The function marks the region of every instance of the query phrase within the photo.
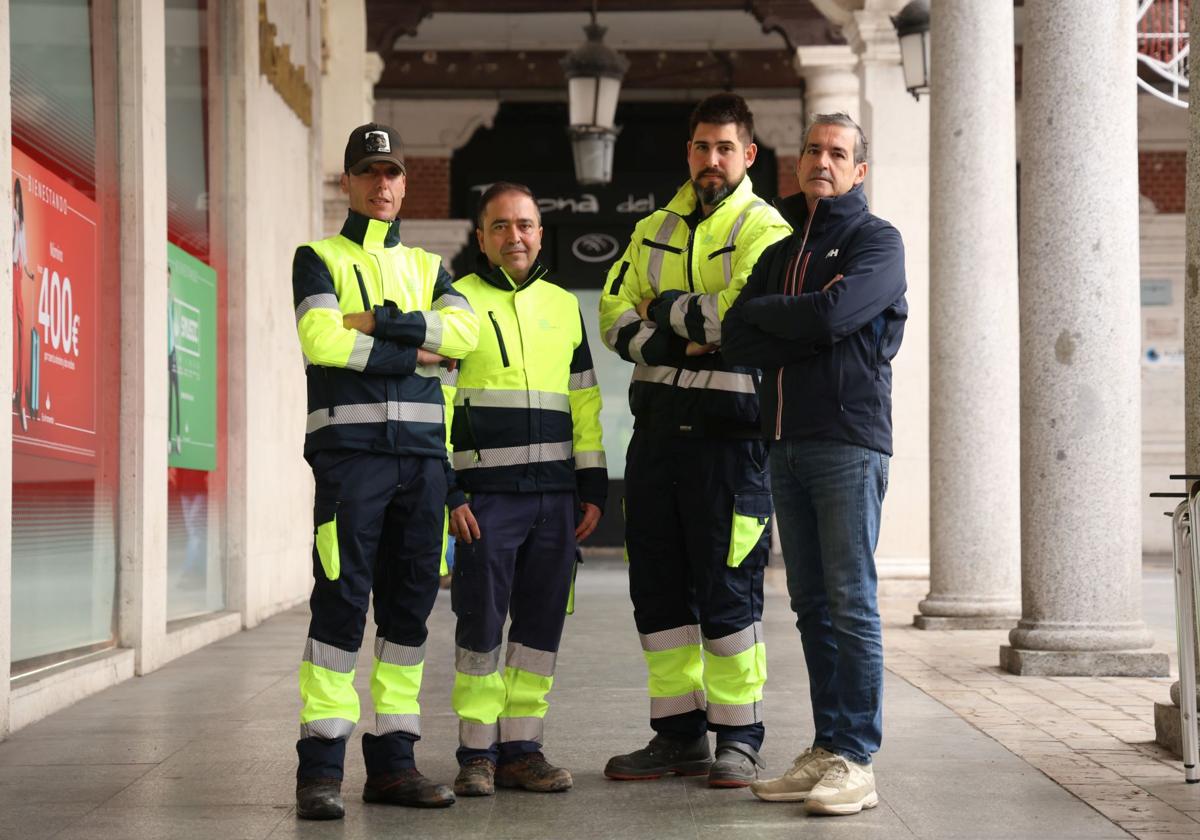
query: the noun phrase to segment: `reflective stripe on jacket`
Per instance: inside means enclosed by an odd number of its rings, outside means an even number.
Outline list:
[[[293,293],[298,334],[307,365],[308,407],[305,454],[322,449],[342,448],[444,457],[446,435],[439,367],[416,367],[417,348],[459,359],[476,347],[480,322],[465,299],[455,291],[439,257],[399,243],[398,221],[388,224],[351,211],[339,235],[298,247],[293,264]],[[372,336],[343,326],[343,314],[373,311],[376,325]]]
[[[517,287],[501,268],[488,266],[455,282],[455,288],[472,301],[481,323],[478,347],[461,361],[454,402],[451,438],[453,464],[460,493],[451,492],[450,507],[462,504],[461,492],[529,492],[578,491],[580,498],[603,509],[607,492],[607,474],[600,422],[601,398],[576,296],[547,280],[545,267],[535,262],[525,283]]]
[[[707,218],[699,218],[696,195],[690,182],[683,185],[668,205],[638,222],[626,252],[610,269],[600,301],[600,321],[604,345],[635,365],[630,390],[630,405],[638,428],[698,434],[756,434],[759,421],[756,369],[730,366],[719,352],[689,358],[685,351],[688,341],[719,344],[722,318],[741,290],[757,258],[768,245],[788,235],[791,229],[775,209],[755,195],[748,175]],[[641,320],[635,306],[645,298],[655,299],[651,321]]]

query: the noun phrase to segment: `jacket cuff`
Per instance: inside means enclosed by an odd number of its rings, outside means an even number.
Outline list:
[[[596,505],[603,515],[606,505],[608,485],[607,469],[597,467],[576,470],[576,477],[577,491],[581,502],[586,502]]]
[[[679,290],[669,290],[661,293],[650,306],[649,314],[651,319],[661,328],[669,331],[673,330],[670,319],[672,306],[676,300],[685,293]]]
[[[448,492],[446,499],[446,506],[450,512],[468,502],[464,491],[458,488],[454,488]]]

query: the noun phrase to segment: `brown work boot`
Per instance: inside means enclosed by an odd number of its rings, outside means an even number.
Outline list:
[[[495,764],[486,757],[478,757],[469,760],[461,766],[453,785],[455,794],[459,796],[490,796],[495,794],[495,788],[494,780],[496,769]]]
[[[522,756],[514,761],[502,764],[496,770],[495,783],[501,787],[522,789],[535,792],[559,792],[568,790],[574,785],[570,772],[564,768],[556,767],[548,763],[541,752],[534,752]]]
[[[364,802],[431,808],[448,807],[454,803],[456,797],[448,786],[436,783],[425,777],[414,767],[391,773],[368,776],[362,795]]]

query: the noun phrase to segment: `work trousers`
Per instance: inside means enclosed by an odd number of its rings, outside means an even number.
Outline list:
[[[766,448],[762,440],[673,436],[635,430],[628,449],[626,466],[625,527],[630,589],[635,619],[648,669],[651,727],[658,733],[684,740],[715,730],[719,741],[738,741],[760,749],[763,739],[762,692],[767,674],[762,630],[763,576],[769,552],[770,485],[766,468]]]
[[[369,600],[373,593],[376,633],[371,683],[377,734],[363,734],[363,752],[369,776],[414,766],[413,745],[420,737],[418,694],[422,677],[427,620],[438,591],[440,558],[445,530],[446,469],[439,458],[389,455],[349,450],[325,450],[310,455],[316,483],[313,567],[315,582],[310,601],[312,617],[300,672],[302,704],[298,778],[342,778],[346,742],[359,718],[359,698],[353,684]]]

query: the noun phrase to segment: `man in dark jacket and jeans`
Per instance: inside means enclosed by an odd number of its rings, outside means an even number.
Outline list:
[[[861,185],[867,172],[866,143],[860,128],[845,114],[816,115],[807,131],[797,170],[801,193],[780,206],[795,233],[763,251],[742,293],[723,319],[722,351],[731,363],[761,367],[764,373],[760,391],[764,430],[769,439],[771,480],[790,592],[809,672],[815,739],[781,778],[754,782],[752,792],[767,801],[805,801],[808,813],[853,814],[878,803],[871,763],[882,737],[882,652],[874,560],[891,451],[891,361],[899,347],[907,312],[902,237],[889,223],[870,214]]]

